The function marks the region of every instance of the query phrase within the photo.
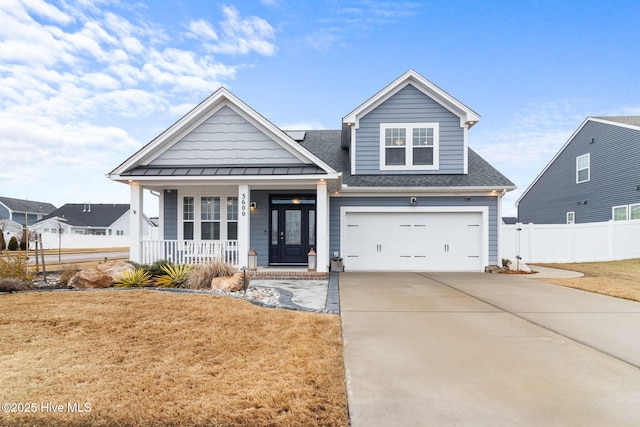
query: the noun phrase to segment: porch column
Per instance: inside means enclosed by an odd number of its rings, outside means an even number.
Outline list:
[[[317,272],[327,272],[329,264],[329,223],[328,218],[329,214],[328,203],[328,198],[326,181],[322,180],[317,184],[316,206],[317,210],[316,221],[317,221],[316,230],[316,242],[317,264]]]
[[[239,268],[246,267],[248,268],[248,257],[250,233],[250,212],[249,208],[250,200],[249,201],[250,194],[249,185],[243,184],[238,186],[238,264]]]
[[[133,182],[129,184],[130,186],[130,260],[136,262],[141,263],[142,261],[141,244],[143,232],[142,220],[143,216],[143,193],[142,189],[138,183]]]

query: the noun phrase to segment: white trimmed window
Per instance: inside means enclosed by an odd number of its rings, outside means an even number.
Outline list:
[[[621,206],[616,206],[612,208],[612,219],[615,221],[624,221],[628,219],[628,207],[627,205],[623,205]]]
[[[439,123],[380,123],[380,170],[437,170],[439,157]]]
[[[195,208],[195,202],[193,196],[184,196],[183,199],[183,240],[194,240],[194,230]]]
[[[238,236],[238,197],[227,197],[227,239],[232,240],[237,240]]]
[[[640,219],[640,204],[631,204],[633,205],[629,205],[629,219],[634,220]]]
[[[575,222],[575,212],[567,212],[566,215],[566,223],[569,224],[574,224]]]
[[[580,156],[576,158],[576,183],[586,182],[590,180],[590,155],[588,152],[587,154]]]
[[[201,206],[200,212],[201,222],[201,240],[220,240],[220,198],[218,197],[205,196],[200,198]]]

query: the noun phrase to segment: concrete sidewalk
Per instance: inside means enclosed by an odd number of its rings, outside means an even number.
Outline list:
[[[530,280],[523,276],[474,273],[344,273],[339,275],[347,381],[352,426],[457,425],[552,425],[611,426],[640,424],[640,337],[640,304]]]

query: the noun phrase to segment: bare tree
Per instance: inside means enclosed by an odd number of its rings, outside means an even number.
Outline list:
[[[66,219],[57,217],[59,218],[56,218],[56,227],[55,229],[58,235],[59,245],[58,251],[59,259],[58,261],[61,262],[61,244],[62,236],[66,229],[65,224],[68,221]]]

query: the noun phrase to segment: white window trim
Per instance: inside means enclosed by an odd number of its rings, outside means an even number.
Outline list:
[[[586,153],[588,154],[581,155],[577,157],[576,158],[576,183],[582,183],[590,181],[590,153]],[[578,164],[580,159],[586,157],[587,159],[587,167],[585,168],[579,169]],[[579,180],[579,171],[586,169],[587,171],[587,179],[583,180]]]
[[[611,217],[613,221],[627,221],[629,218],[629,209],[628,205],[621,205],[617,206],[613,206],[612,209],[612,217]],[[624,219],[616,220],[615,217],[615,209],[625,208],[625,217]]]
[[[629,205],[628,214],[628,219],[631,220],[640,220],[640,218],[632,219],[631,216],[631,211],[633,207],[640,207],[640,203],[636,203],[638,204],[633,204]]]
[[[219,197],[221,202],[220,205],[220,241],[227,240],[227,208],[226,201],[228,197],[238,197],[235,193],[224,191],[212,192],[205,190],[200,191],[178,192],[178,223],[177,236],[178,240],[184,240],[184,218],[183,203],[184,197],[194,197],[194,237],[193,241],[203,241],[200,239],[201,233],[201,208],[200,203],[201,197]]]
[[[433,122],[431,123],[380,123],[379,160],[379,164],[380,170],[439,170],[439,122]],[[406,165],[385,165],[386,152],[385,148],[385,128],[402,128],[406,129],[407,141],[405,148],[405,155]],[[413,128],[432,128],[434,132],[433,157],[433,165],[413,165]]]
[[[566,223],[569,224],[575,224],[575,211],[571,211],[573,212],[567,212],[566,215]],[[569,219],[570,215],[572,216],[572,220]]]

